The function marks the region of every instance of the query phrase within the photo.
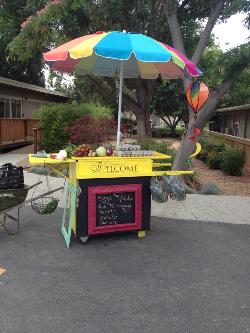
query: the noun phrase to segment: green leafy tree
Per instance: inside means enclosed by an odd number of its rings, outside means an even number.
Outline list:
[[[21,32],[10,44],[10,50],[24,60],[32,56],[32,52],[41,53],[50,48],[83,34],[92,33],[98,30],[106,31],[115,30],[124,30],[144,33],[168,43],[171,41],[169,31],[160,1],[144,0],[118,1],[119,0],[103,1],[77,0],[73,1],[64,0],[55,2],[48,3],[41,15],[41,10],[24,24]],[[125,87],[123,97],[123,106],[127,109],[134,112],[137,119],[138,139],[141,140],[150,135],[150,106],[155,85],[155,80],[143,80],[139,78],[136,80],[125,80]],[[84,78],[92,91],[96,91],[108,103],[114,105],[117,101],[117,81],[112,78],[99,78],[87,75]],[[194,21],[187,26],[183,28],[185,35],[189,41],[188,43],[190,50],[194,47],[199,34],[198,34],[201,24]],[[24,47],[28,42],[29,48]]]
[[[236,13],[243,12],[249,13],[250,5],[249,0],[237,0],[233,1],[221,0],[203,0],[189,1],[161,0],[172,37],[173,46],[185,55],[188,55],[196,65],[200,62],[209,41],[211,34],[216,22],[224,21]],[[199,112],[196,120],[193,113],[190,109],[189,112],[189,119],[188,130],[183,139],[174,161],[173,168],[178,169],[185,167],[187,158],[191,155],[194,149],[194,143],[188,138],[193,135],[196,127],[202,129],[205,125],[210,117],[212,115],[221,99],[239,78],[242,73],[250,65],[250,45],[247,43],[229,51],[222,55],[213,67],[217,73],[217,69],[215,65],[219,65],[224,70],[222,70],[218,81],[214,88],[210,89],[210,95],[204,107]],[[194,51],[190,53],[186,45],[182,26],[193,20],[206,20],[206,23],[200,34],[199,39]],[[185,91],[190,81],[187,79],[183,79],[183,86]],[[246,21],[249,25],[249,14]]]
[[[182,84],[181,80],[171,81],[163,81],[160,79],[155,89],[154,95],[151,106],[151,110],[155,115],[160,117],[166,124],[171,130],[171,136],[176,138],[176,127],[181,120],[187,121],[187,104],[186,100],[185,95],[181,89],[180,89]]]
[[[164,42],[172,44],[178,50],[191,59],[196,64],[200,63],[205,50],[211,43],[212,30],[217,22],[225,21],[233,15],[242,12],[247,13],[246,23],[249,27],[249,0],[197,0],[193,1],[163,0],[140,0],[122,1],[114,0],[106,1],[76,0],[72,1],[66,0],[48,2],[42,13],[40,11],[30,19],[19,35],[9,45],[12,54],[16,54],[23,60],[32,58],[32,54],[41,53],[50,48],[83,34],[95,32],[97,30],[126,30],[144,33]],[[238,79],[245,68],[249,66],[249,44],[244,44],[220,56],[219,63],[224,66],[217,84],[211,90],[207,103],[198,114],[199,119],[195,120],[191,111],[189,113],[189,122],[187,134],[184,138],[176,156],[174,164],[175,169],[184,168],[187,157],[193,152],[194,146],[193,142],[188,139],[193,133],[196,126],[202,129],[222,98]],[[149,111],[155,85],[154,80],[139,80],[126,80],[125,84],[127,89],[123,96],[124,106],[136,113],[139,139],[141,139],[150,134],[150,115]],[[116,100],[116,81],[110,78],[97,79],[92,76],[85,76],[86,81],[104,98],[108,100]],[[184,78],[183,83],[184,92],[190,80]]]
[[[23,22],[24,18],[31,14],[36,12],[37,8],[44,5],[45,1],[9,0],[2,0],[0,3],[0,27],[1,25],[0,34],[0,76],[33,84],[44,86],[44,76],[42,71],[43,65],[41,54],[36,54],[32,53],[31,56],[23,61],[16,57],[10,56],[8,50],[8,45],[16,35],[20,34],[21,28],[21,23]]]
[[[233,106],[237,106],[246,104],[250,104],[250,68],[246,68],[242,73],[237,81],[228,91],[223,98],[220,104],[219,105],[221,108]]]

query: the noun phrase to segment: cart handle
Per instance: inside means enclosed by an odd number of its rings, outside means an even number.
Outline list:
[[[64,187],[60,187],[55,189],[42,194],[34,198],[32,198],[24,202],[23,205],[25,205],[31,202],[32,201],[36,200],[48,195],[53,193],[62,189],[64,189]]]
[[[28,190],[29,190],[42,183],[42,181],[40,181],[30,186],[28,186]]]

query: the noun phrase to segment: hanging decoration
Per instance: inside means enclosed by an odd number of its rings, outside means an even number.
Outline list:
[[[165,192],[168,193],[169,193],[170,198],[173,200],[180,201],[184,201],[186,198],[186,194],[185,187],[179,182],[177,177],[175,176],[171,176],[163,175],[162,177],[164,184]]]
[[[186,93],[186,97],[190,107],[194,113],[194,118],[196,121],[197,117],[197,114],[200,110],[207,100],[209,95],[209,90],[207,86],[203,83],[198,80],[195,81],[190,83],[187,88]],[[189,139],[193,141],[196,145],[196,149],[194,153],[190,155],[186,162],[188,167],[190,168],[192,167],[192,163],[191,158],[198,155],[201,151],[201,147],[200,143],[196,141],[196,137],[202,134],[200,129],[196,127],[193,135]],[[187,133],[187,128],[186,131]]]
[[[209,95],[209,90],[207,86],[203,83],[198,80],[196,80],[188,85],[186,92],[186,94],[187,100],[192,110],[195,114],[196,115],[205,103],[206,102]]]
[[[196,145],[196,149],[194,153],[190,156],[190,158],[195,156],[199,154],[201,150],[201,145],[200,143],[196,141],[196,137],[201,135],[201,130],[199,128],[195,128],[195,130],[194,135],[190,137],[190,141],[191,139]]]
[[[164,203],[167,202],[169,193],[165,191],[164,185],[162,179],[162,177],[152,177],[151,180],[150,188],[153,201],[160,203]]]
[[[194,157],[198,155],[200,153],[201,149],[201,145],[200,143],[196,141],[196,137],[201,135],[201,130],[199,128],[195,128],[195,130],[193,136],[189,137],[189,139],[193,141],[196,145],[196,149],[194,153],[191,155],[189,157],[186,161],[187,166],[190,168],[192,168],[193,164],[192,166],[192,157]]]
[[[151,180],[151,186],[150,186],[152,197],[153,200],[159,203],[163,203],[167,201],[170,196],[170,199],[178,201],[182,201],[186,199],[185,187],[178,181],[177,177],[173,176],[170,176],[164,175],[160,177],[152,177]]]

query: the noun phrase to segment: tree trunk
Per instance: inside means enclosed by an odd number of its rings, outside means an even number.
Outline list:
[[[150,113],[150,106],[152,98],[154,87],[155,82],[151,82],[156,80],[144,80],[140,78],[138,78],[136,84],[136,90],[138,103],[140,108],[140,112],[136,112],[137,128],[137,138],[139,142],[144,141],[147,137],[151,137]]]
[[[178,125],[173,124],[175,125],[171,125],[170,128],[171,133],[171,137],[175,138],[177,136],[176,131],[176,126]]]
[[[184,134],[182,139],[181,144],[177,152],[173,165],[173,170],[183,170],[187,169],[186,161],[191,154],[195,151],[195,143],[190,139],[194,134],[195,128],[203,129],[215,110],[219,99],[217,92],[211,92],[205,106],[199,111],[197,119],[192,118],[188,124],[188,128],[186,134]]]
[[[136,116],[137,124],[137,138],[138,142],[142,142],[143,141],[148,137],[147,130],[145,124],[146,126],[146,117],[145,113],[141,112]]]

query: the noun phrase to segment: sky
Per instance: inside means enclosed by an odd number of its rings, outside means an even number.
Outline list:
[[[245,14],[236,14],[238,15],[234,15],[225,23],[217,24],[214,28],[212,32],[216,37],[218,43],[223,51],[225,51],[243,43],[247,42],[247,39],[250,35],[250,31],[245,27],[244,26],[242,21],[243,21],[246,16]]]

